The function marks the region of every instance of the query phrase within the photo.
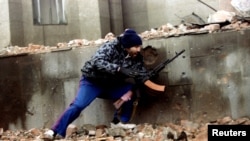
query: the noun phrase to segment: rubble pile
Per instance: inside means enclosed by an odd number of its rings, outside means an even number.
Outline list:
[[[199,34],[210,33],[221,32],[230,30],[242,30],[250,28],[250,18],[237,16],[237,15],[231,12],[223,11],[219,11],[209,16],[209,22],[204,24],[186,22],[179,25],[175,26],[169,23],[163,25],[157,28],[153,28],[147,31],[145,31],[139,34],[143,40],[147,40],[157,38],[165,38],[181,36],[186,35]],[[102,44],[107,41],[115,39],[115,35],[113,33],[109,33],[102,39],[94,40],[90,41],[86,39],[76,39],[72,40],[67,43],[66,42],[58,43],[54,46],[48,46],[33,44],[29,44],[28,47],[10,46],[0,49],[0,58],[21,55],[41,53],[45,53],[57,51],[68,50],[73,49],[78,47],[93,46],[97,46]]]
[[[243,17],[239,16],[232,12],[228,12],[222,10],[210,15],[209,14],[208,23],[203,24],[199,23],[191,22],[185,22],[179,25],[175,26],[169,23],[163,25],[158,28],[143,32],[140,34],[143,39],[146,40],[150,39],[163,37],[167,38],[170,37],[174,37],[186,35],[198,34],[211,33],[227,31],[237,31],[246,29],[250,28],[250,18],[248,17]]]
[[[233,119],[230,117],[225,117],[208,123],[196,123],[186,120],[181,120],[179,124],[168,123],[156,124],[151,124],[147,123],[139,124],[133,129],[111,128],[105,125],[100,125],[96,126],[91,124],[86,124],[80,127],[78,127],[72,124],[68,126],[66,134],[66,139],[59,136],[54,139],[57,140],[66,140],[70,141],[72,140],[93,141],[207,141],[207,131],[208,125],[250,125],[250,118],[245,118]],[[43,129],[33,128],[29,130],[8,130],[4,131],[2,128],[0,131],[0,140],[4,141],[15,140],[22,141],[31,140],[35,140],[39,141],[48,140],[44,134],[45,131],[50,130],[46,128]]]
[[[113,33],[108,33],[105,37],[104,39],[100,39],[93,41],[89,41],[85,39],[76,39],[72,40],[67,43],[57,43],[57,45],[55,46],[47,46],[30,43],[28,46],[29,47],[10,46],[0,49],[0,58],[7,57],[22,55],[34,54],[41,53],[47,53],[51,52],[60,51],[71,50],[72,48],[79,47],[89,46],[100,45],[109,40],[113,40],[115,37]]]

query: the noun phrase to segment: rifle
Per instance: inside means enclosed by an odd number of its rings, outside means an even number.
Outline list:
[[[173,58],[169,59],[166,60],[158,65],[154,68],[152,69],[154,70],[149,71],[148,75],[147,75],[149,78],[153,78],[152,77],[157,75],[161,70],[165,68],[165,66],[171,62],[184,52],[186,50],[183,49],[182,51],[178,53],[176,51],[176,54]]]
[[[165,85],[160,85],[155,83],[150,80],[149,79],[157,75],[161,70],[165,68],[166,65],[170,63],[180,55],[184,52],[185,52],[185,49],[182,50],[182,51],[178,53],[176,51],[176,54],[173,58],[169,59],[168,59],[164,61],[158,65],[152,70],[145,74],[141,74],[138,72],[132,72],[134,76],[135,75],[142,76],[147,79],[146,80],[143,84],[150,88],[156,91],[163,92],[165,91]],[[125,101],[121,100],[123,99],[119,99],[112,104],[114,105],[116,109],[119,109],[121,106]]]

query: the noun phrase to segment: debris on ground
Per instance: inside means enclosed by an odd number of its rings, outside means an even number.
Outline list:
[[[139,124],[133,129],[112,128],[108,126],[104,125],[100,125],[96,126],[91,124],[86,124],[79,127],[75,125],[71,124],[68,126],[65,138],[59,137],[54,140],[71,141],[75,140],[88,141],[148,141],[207,141],[207,135],[208,125],[250,125],[250,119],[245,117],[236,119],[232,119],[232,118],[228,116],[223,118],[212,121],[208,123],[197,123],[187,120],[181,120],[179,124],[167,123],[155,124],[143,123]],[[45,128],[43,129],[33,128],[29,130],[8,130],[4,131],[1,127],[0,132],[0,140],[3,141],[11,140],[14,141],[24,141],[29,140],[46,141],[48,140],[43,133],[50,129]]]

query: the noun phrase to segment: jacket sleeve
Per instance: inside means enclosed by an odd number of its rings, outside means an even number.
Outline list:
[[[115,51],[112,45],[107,43],[106,43],[100,47],[97,51],[95,55],[94,55],[92,59],[93,59],[95,69],[99,70],[100,71],[109,73],[114,74],[115,74],[119,66],[117,63],[116,65],[112,59],[115,54]]]

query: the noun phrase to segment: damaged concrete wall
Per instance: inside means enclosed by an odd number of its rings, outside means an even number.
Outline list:
[[[157,0],[159,1],[151,0],[142,0],[138,1],[130,0],[123,1],[119,0],[93,0],[91,1],[85,0],[65,1],[66,18],[68,23],[65,25],[34,25],[33,20],[32,0],[29,1],[25,0],[21,0],[17,1],[13,0],[8,1],[4,0],[0,2],[2,9],[0,23],[0,27],[1,31],[0,36],[1,42],[0,49],[9,45],[26,46],[31,43],[47,45],[52,46],[59,42],[67,42],[73,39],[80,39],[84,38],[89,40],[93,40],[104,37],[109,32],[119,35],[126,28],[133,28],[139,33],[152,28],[157,28],[162,25],[168,23],[175,25],[180,24],[183,19],[188,21],[192,20],[192,14],[193,12],[206,22],[209,14],[216,12],[210,8],[196,0],[182,1],[184,0]],[[203,1],[218,10],[223,10],[234,11],[228,0],[209,0],[211,1]]]
[[[179,51],[184,48],[186,51],[182,58],[179,58],[168,66],[166,70],[162,72],[163,79],[167,77],[167,82],[168,89],[164,95],[159,94],[156,96],[147,97],[141,109],[138,113],[137,122],[141,121],[156,122],[162,122],[166,121],[177,122],[181,119],[189,119],[197,122],[212,121],[224,116],[231,116],[235,118],[250,116],[248,99],[249,101],[249,77],[248,73],[249,45],[249,36],[250,30],[235,32],[229,32],[210,34],[187,36],[158,41],[150,41],[146,44],[154,44],[159,47],[166,47],[166,54],[174,55],[174,51]],[[149,109],[145,110],[145,105]],[[146,115],[151,115],[155,117],[147,116]],[[151,99],[155,99],[154,103]]]
[[[15,57],[3,58],[0,59],[0,63],[2,67],[0,75],[1,79],[0,82],[1,92],[0,101],[1,111],[0,109],[1,117],[0,126],[6,129],[10,128],[11,129],[39,127],[49,127],[52,123],[70,103],[73,99],[76,93],[80,76],[80,70],[85,59],[86,61],[96,49],[96,47],[89,47],[69,51],[28,55],[20,55]],[[105,109],[111,109],[114,107],[108,107],[103,104],[107,101],[97,100],[81,115],[78,121],[78,124],[89,123],[103,123],[113,115]],[[106,111],[103,113],[98,110]],[[109,118],[105,118],[107,114]]]
[[[186,1],[180,0],[145,0],[137,1],[131,0],[127,0],[122,2],[123,9],[124,27],[135,28],[138,32],[142,32],[148,30],[152,28],[157,28],[162,25],[169,23],[175,25],[179,25],[184,21],[185,23],[190,22],[196,22],[200,19],[206,23],[210,14],[214,14],[216,11],[214,10],[224,10],[233,12],[237,12],[230,3],[230,0],[202,0],[202,3],[198,0],[190,0]]]
[[[163,84],[167,86],[166,92],[162,93],[155,92],[145,87],[141,89],[141,95],[136,114],[132,121],[136,123],[146,122],[150,123],[173,122],[177,123],[182,119],[186,119],[198,122],[205,122],[217,119],[226,116],[231,116],[234,118],[245,116],[250,116],[249,106],[249,69],[250,45],[249,40],[250,30],[232,31],[217,33],[193,35],[175,37],[144,40],[144,47],[151,44],[156,50],[156,56],[145,56],[146,60],[153,62],[152,64],[149,63],[145,66],[150,69],[166,58],[171,58],[177,52],[185,48],[185,52],[165,68],[154,81],[159,84]],[[16,56],[0,58],[0,64],[1,68],[0,75],[0,86],[1,90],[0,103],[1,109],[0,126],[4,128],[16,129],[20,128],[29,129],[35,127],[49,127],[70,103],[76,93],[79,79],[81,75],[80,70],[84,62],[94,53],[98,46],[76,48],[71,50],[47,53],[35,54],[21,54]],[[80,118],[75,121],[78,125],[90,123],[93,124],[109,124],[114,110],[111,102],[107,100],[98,99],[85,110],[81,113]]]

